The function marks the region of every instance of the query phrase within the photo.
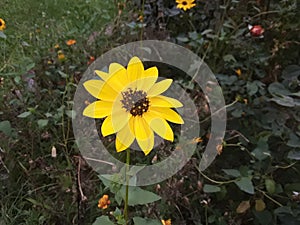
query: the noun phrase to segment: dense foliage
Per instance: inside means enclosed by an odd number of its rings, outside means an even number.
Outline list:
[[[199,171],[198,166],[210,131],[209,116],[206,112],[208,106],[200,88],[187,82],[186,77],[179,73],[173,79],[179,80],[198,106],[202,129],[198,141],[197,153],[179,173],[162,183],[149,187],[132,189],[130,194],[145,197],[130,204],[130,216],[135,224],[160,224],[159,220],[172,218],[172,224],[184,225],[213,224],[218,225],[233,224],[278,224],[295,225],[300,224],[300,169],[299,165],[300,155],[300,32],[299,9],[294,0],[261,0],[253,1],[211,0],[195,0],[196,5],[185,11],[176,8],[176,0],[150,0],[120,1],[99,0],[57,1],[12,0],[0,2],[0,17],[6,21],[6,28],[0,32],[0,177],[0,193],[1,199],[0,224],[94,224],[110,223],[108,219],[124,223],[122,216],[122,192],[104,178],[95,173],[81,157],[73,138],[71,121],[72,117],[73,96],[81,76],[95,58],[114,47],[131,41],[153,39],[170,41],[188,48],[204,59],[215,75],[223,90],[227,112],[227,130],[222,146],[218,146],[218,157],[206,171]],[[110,204],[107,209],[100,210],[96,205],[104,193],[110,196]],[[141,162],[150,163],[170,153],[167,148]],[[23,14],[25,10],[30,11],[30,16]]]

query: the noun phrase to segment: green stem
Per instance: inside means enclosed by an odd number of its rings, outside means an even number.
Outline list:
[[[126,152],[127,153],[126,156],[126,175],[125,173],[126,179],[126,191],[125,202],[124,211],[125,225],[128,225],[129,224],[128,217],[128,197],[129,193],[128,195],[129,189],[129,174],[128,176],[130,161],[130,149],[127,149]]]

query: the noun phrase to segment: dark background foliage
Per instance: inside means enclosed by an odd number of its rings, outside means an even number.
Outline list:
[[[0,2],[0,16],[6,21],[7,27],[0,36],[0,75],[1,79],[0,100],[0,206],[0,224],[92,224],[99,215],[111,213],[97,209],[97,201],[107,190],[92,170],[81,157],[72,135],[72,101],[76,85],[92,60],[111,48],[131,41],[153,39],[170,41],[190,49],[204,59],[216,76],[222,88],[227,106],[228,117],[226,135],[222,145],[218,147],[219,155],[212,165],[203,172],[197,170],[209,133],[209,120],[204,121],[200,136],[203,142],[199,142],[197,152],[191,160],[179,173],[162,183],[146,188],[160,195],[163,200],[144,206],[130,207],[131,216],[172,219],[172,224],[185,225],[214,224],[218,225],[253,224],[274,224],[299,225],[300,177],[299,165],[300,153],[300,67],[299,8],[296,1],[262,0],[251,1],[211,0],[196,0],[196,6],[184,12],[176,8],[176,2],[172,0],[117,1],[79,0],[74,4],[68,1],[12,1]],[[189,85],[183,74],[175,76],[198,105],[200,119],[204,120],[209,116],[207,103],[200,88]],[[253,37],[247,25],[260,25],[265,30],[262,37]],[[150,155],[159,159],[169,154],[169,149]],[[75,39],[77,44],[70,46],[66,45],[67,39]],[[112,193],[111,212],[117,207]],[[65,55],[64,61],[57,58],[58,50]],[[30,16],[24,14],[24,10],[31,11]],[[153,157],[146,162],[153,163]],[[52,155],[55,149],[58,156]]]

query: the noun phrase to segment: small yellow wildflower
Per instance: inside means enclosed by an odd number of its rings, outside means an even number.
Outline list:
[[[69,46],[76,44],[76,40],[72,39],[69,40],[65,43]]]
[[[59,50],[57,54],[58,58],[60,61],[64,61],[65,60],[65,56],[63,52],[64,51]]]
[[[4,20],[1,18],[0,19],[0,31],[2,31],[6,28],[6,24]]]
[[[177,8],[182,9],[185,11],[188,9],[190,9],[194,7],[195,6],[197,5],[194,3],[194,0],[176,0],[177,6]]]
[[[235,69],[236,74],[239,76],[241,76],[242,72],[241,69],[237,69],[236,71]]]
[[[98,204],[98,208],[102,209],[106,209],[111,202],[110,203],[109,197],[108,195],[104,195],[99,199]]]
[[[59,44],[57,44],[53,47],[56,49],[60,48]]]
[[[167,219],[169,220],[161,220],[162,224],[165,225],[172,225],[171,220],[172,219]]]

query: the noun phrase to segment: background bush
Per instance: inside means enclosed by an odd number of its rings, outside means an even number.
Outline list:
[[[13,0],[0,2],[0,17],[6,21],[7,28],[0,34],[0,74],[1,78],[0,101],[0,139],[0,181],[1,211],[0,224],[92,224],[99,215],[103,214],[97,207],[97,201],[102,194],[107,191],[96,175],[80,156],[73,139],[71,120],[73,95],[81,76],[93,59],[114,47],[127,42],[144,39],[166,40],[185,46],[203,58],[215,74],[222,87],[227,106],[228,116],[226,135],[215,162],[204,172],[198,171],[198,165],[209,134],[209,121],[202,124],[205,128],[200,135],[204,141],[199,144],[197,153],[179,173],[162,183],[148,188],[161,196],[162,200],[156,203],[132,208],[131,212],[142,217],[158,218],[172,218],[172,224],[263,224],[299,224],[300,160],[300,109],[299,22],[296,1],[286,0],[233,1],[229,0],[195,1],[197,6],[185,12],[176,8],[176,2],[171,0],[119,1],[100,0],[52,1]],[[206,105],[199,87],[186,86],[182,76],[176,77],[201,107]],[[262,25],[265,31],[262,37],[253,37],[248,29],[249,25]],[[66,45],[69,39],[77,40],[75,45]],[[208,116],[200,109],[200,119],[204,119]],[[112,198],[112,209],[117,208]]]

